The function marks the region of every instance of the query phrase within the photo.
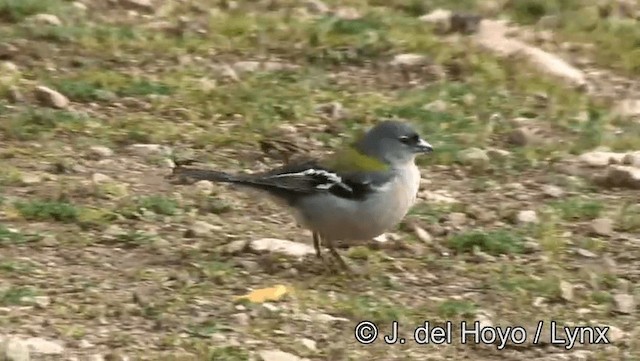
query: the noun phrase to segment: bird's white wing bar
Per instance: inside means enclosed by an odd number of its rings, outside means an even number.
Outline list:
[[[317,185],[316,188],[325,190],[337,186],[342,188],[349,192],[353,192],[352,188],[343,182],[342,178],[338,174],[324,170],[320,169],[315,169],[311,168],[300,172],[289,173],[285,173],[277,174],[270,177],[273,178],[296,177],[313,177],[316,179],[322,179],[326,181]]]

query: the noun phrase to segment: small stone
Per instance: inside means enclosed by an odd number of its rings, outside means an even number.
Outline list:
[[[488,155],[490,159],[498,161],[503,161],[507,159],[512,155],[509,151],[501,149],[492,148],[487,150],[487,155]]]
[[[18,66],[14,63],[9,61],[4,61],[0,63],[0,70],[4,73],[19,74],[19,70]]]
[[[194,185],[198,191],[206,195],[208,195],[212,193],[214,186],[212,182],[207,180],[199,180],[201,181],[197,181]]]
[[[544,185],[542,189],[543,193],[547,196],[553,198],[559,198],[563,196],[564,195],[564,191],[559,187],[552,185]]]
[[[100,173],[94,173],[92,176],[92,182],[96,184],[102,184],[112,182],[113,180],[110,176]]]
[[[574,288],[572,284],[563,280],[561,281],[560,282],[559,286],[561,293],[561,297],[566,301],[573,301],[574,297]]]
[[[592,151],[580,155],[578,158],[581,163],[586,166],[596,168],[601,168],[609,166],[611,164],[621,164],[623,159],[625,155],[624,153],[619,153],[603,151]]]
[[[629,165],[638,168],[640,168],[640,151],[635,151],[637,152],[628,153],[623,157],[622,162],[623,165]]]
[[[470,148],[458,152],[458,157],[463,164],[468,165],[474,168],[479,169],[483,169],[487,167],[490,163],[490,159],[486,152],[479,148]]]
[[[55,15],[51,14],[46,14],[42,13],[44,14],[37,14],[30,17],[29,19],[39,24],[43,25],[56,26],[60,26],[62,25],[62,21]]]
[[[0,352],[4,351],[4,354],[0,353],[1,359],[5,359],[8,361],[30,361],[30,351],[28,346],[21,340],[14,337],[12,337],[0,343]]]
[[[313,319],[318,322],[327,324],[328,323],[344,323],[349,322],[349,319],[342,317],[336,317],[328,314],[320,313],[314,315]]]
[[[340,7],[334,12],[334,16],[340,19],[345,20],[354,20],[358,19],[362,17],[361,13],[355,8],[353,7]]]
[[[617,104],[612,110],[612,113],[622,118],[631,117],[636,117],[640,116],[640,99],[624,99]]]
[[[632,314],[635,310],[635,301],[633,296],[629,294],[616,294],[614,297],[614,303],[616,311],[623,314]]]
[[[133,144],[128,147],[131,152],[139,156],[144,156],[142,157],[151,156],[155,156],[160,155],[165,156],[170,154],[171,150],[170,148],[159,144]]]
[[[478,311],[480,312],[476,312],[476,318],[475,320],[479,322],[480,328],[481,329],[487,327],[493,327],[493,323],[487,313],[483,311]]]
[[[115,153],[111,149],[105,146],[91,146],[89,149],[87,156],[89,159],[98,160],[111,157]]]
[[[302,338],[304,339],[300,339],[300,343],[305,347],[311,351],[315,352],[318,350],[316,341],[306,338]]]
[[[467,217],[465,213],[458,212],[454,212],[449,214],[448,219],[451,225],[455,227],[459,227],[463,226],[466,222],[467,221]]]
[[[29,338],[24,341],[32,353],[36,354],[51,355],[61,355],[64,351],[64,347],[58,343],[41,338],[37,337],[32,337],[34,338]]]
[[[108,237],[117,237],[122,235],[126,233],[126,231],[121,227],[117,225],[113,224],[112,224],[104,231],[104,235]]]
[[[525,224],[535,224],[539,223],[539,220],[536,211],[532,210],[521,210],[523,211],[519,211],[517,215],[517,219],[518,223]]]
[[[508,142],[514,145],[519,146],[525,146],[533,144],[538,142],[538,137],[537,139],[536,133],[532,128],[528,127],[521,127],[511,131],[508,135]]]
[[[326,115],[331,119],[336,120],[343,119],[347,115],[347,111],[343,108],[345,107],[339,102],[335,101],[334,102],[326,103],[318,105],[315,109],[316,112]]]
[[[449,31],[451,27],[451,21],[453,14],[450,10],[440,9],[436,9],[428,14],[426,14],[420,17],[419,20],[434,25],[436,32],[441,34]]]
[[[431,244],[433,240],[431,236],[426,230],[419,226],[415,225],[414,224],[413,229],[413,230],[416,235],[418,239],[426,244]]]
[[[46,296],[34,296],[32,299],[34,304],[38,307],[38,308],[43,309],[47,308],[51,303],[51,301],[50,297]]]
[[[59,109],[63,109],[69,106],[69,101],[67,97],[60,93],[56,91],[45,86],[37,86],[35,89],[35,96],[38,101],[45,106]]]
[[[613,227],[614,223],[612,219],[606,218],[598,218],[591,221],[589,231],[592,235],[609,237],[613,234]]]
[[[323,1],[319,0],[308,0],[304,2],[307,9],[311,14],[318,15],[323,15],[329,13],[330,9],[328,5],[326,5]]]
[[[395,66],[412,66],[423,65],[427,63],[428,59],[425,55],[419,54],[407,53],[405,54],[398,54],[390,61],[390,65]]]
[[[625,332],[621,329],[615,326],[608,326],[609,328],[609,332],[607,333],[608,339],[610,342],[614,343],[619,342],[625,339],[627,336],[626,332]]]
[[[576,248],[576,253],[581,256],[587,258],[596,258],[597,256],[596,254],[588,250],[580,248],[578,248],[577,250]]]
[[[74,1],[72,4],[72,6],[76,9],[81,11],[85,11],[87,10],[87,6],[83,3],[79,1]]]
[[[250,316],[246,313],[239,313],[232,315],[232,317],[236,322],[238,325],[243,326],[248,326],[250,322]]]
[[[51,234],[48,234],[43,236],[39,243],[43,246],[46,247],[57,247],[60,243],[56,237],[57,236],[55,236]]]
[[[197,220],[190,227],[186,232],[185,237],[191,238],[196,237],[207,237],[211,236],[213,232],[220,231],[222,228],[219,226],[213,225],[203,221]]]
[[[27,186],[37,184],[42,182],[42,177],[36,174],[22,174],[20,180],[22,185]]]
[[[301,361],[301,358],[295,355],[278,350],[263,350],[258,352],[259,355],[262,361]]]
[[[248,247],[256,252],[270,252],[286,254],[293,257],[302,258],[308,255],[315,255],[315,249],[310,245],[303,243],[296,242],[272,238],[265,238],[251,241]]]

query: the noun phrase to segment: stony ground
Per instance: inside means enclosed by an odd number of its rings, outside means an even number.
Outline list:
[[[640,360],[638,297],[640,276],[640,6],[637,1],[554,0],[492,1],[346,1],[80,0],[0,0],[0,359],[17,360],[386,360]],[[380,117],[400,117],[414,122],[437,151],[421,161],[423,180],[418,204],[399,228],[376,242],[341,251],[351,265],[365,272],[359,278],[342,274],[312,257],[309,233],[295,227],[289,215],[266,200],[207,182],[181,186],[166,179],[174,157],[194,157],[209,166],[230,170],[264,169],[300,152],[320,155]],[[461,344],[458,325],[462,321],[480,321],[483,326],[523,326],[528,340],[505,345]],[[550,345],[550,321],[562,326],[608,326],[609,345]],[[454,321],[452,343],[417,345],[409,336],[424,320],[436,325]],[[287,292],[278,300],[263,302],[237,301],[237,295],[282,284]],[[357,344],[353,327],[365,319],[381,326],[381,335],[372,345]],[[406,344],[387,345],[381,340],[396,319]],[[540,341],[532,342],[539,320],[544,322]]]

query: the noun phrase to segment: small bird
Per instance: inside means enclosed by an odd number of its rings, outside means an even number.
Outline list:
[[[366,241],[380,235],[399,224],[415,202],[420,182],[420,172],[414,161],[417,155],[434,151],[433,147],[416,132],[412,126],[398,120],[385,120],[378,123],[346,147],[323,159],[309,158],[290,163],[272,170],[256,174],[232,174],[220,171],[189,168],[177,165],[174,169],[173,175],[199,180],[230,183],[263,191],[279,204],[290,207],[299,225],[312,231],[316,257],[321,258],[321,243],[325,243],[331,254],[345,270],[350,269],[334,247],[334,241]]]

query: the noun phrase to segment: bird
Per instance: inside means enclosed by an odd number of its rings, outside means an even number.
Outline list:
[[[176,163],[171,176],[191,179],[195,181],[203,180],[234,184],[242,188],[258,190],[281,206],[288,207],[299,225],[311,231],[316,257],[322,258],[321,246],[325,245],[342,268],[348,271],[349,267],[335,248],[335,242],[365,241],[379,236],[400,223],[416,200],[421,176],[415,161],[418,155],[433,152],[433,146],[417,133],[414,127],[404,120],[387,119],[380,121],[345,146],[324,157],[319,158],[309,157],[258,173],[232,173],[215,170],[192,168]]]

